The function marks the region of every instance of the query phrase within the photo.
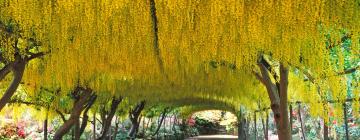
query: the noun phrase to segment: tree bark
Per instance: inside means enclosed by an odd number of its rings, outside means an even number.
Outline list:
[[[78,87],[74,90],[73,94],[75,97],[75,101],[74,106],[71,112],[70,117],[56,132],[53,139],[56,140],[61,140],[64,135],[70,130],[79,119],[82,111],[85,109],[86,105],[87,101],[88,102],[92,95],[92,91],[89,89],[85,89]]]
[[[150,10],[152,26],[153,34],[154,40],[153,38],[154,48],[154,53],[155,59],[156,59],[159,66],[160,72],[164,74],[167,79],[169,78],[165,72],[164,67],[163,60],[161,56],[161,51],[159,46],[158,31],[158,21],[157,17],[156,8],[155,0],[149,0],[150,2]]]
[[[22,79],[23,75],[25,69],[26,61],[21,59],[22,60],[17,60],[17,62],[15,62],[13,68],[12,66],[13,75],[14,73],[13,79],[10,85],[5,92],[0,100],[0,112],[10,100],[12,96],[13,96],[17,89]]]
[[[264,138],[266,140],[268,140],[268,115],[266,111],[266,115],[265,122],[263,118],[261,119],[263,128]]]
[[[90,99],[87,105],[86,106],[84,111],[82,120],[81,125],[79,129],[80,129],[79,131],[79,135],[81,136],[85,130],[86,127],[89,119],[88,112],[94,103],[97,97],[96,95],[92,95],[90,98]]]
[[[153,136],[157,135],[161,127],[165,117],[166,117],[167,109],[169,108],[165,108],[163,111],[159,122],[157,128],[154,133]]]
[[[276,123],[276,127],[278,131],[278,136],[279,140],[291,140],[292,138],[290,129],[290,125],[288,115],[287,97],[288,85],[288,75],[289,69],[281,63],[280,66],[280,79],[279,81],[275,80],[276,81],[275,85],[272,81],[269,74],[269,71],[271,71],[271,67],[269,63],[263,58],[259,61],[258,65],[260,69],[262,77],[257,73],[255,73],[257,78],[261,81],[260,82],[264,84],[267,90],[271,103],[271,108],[274,114],[274,118]],[[272,72],[275,74],[273,74],[274,79],[278,79],[278,76],[276,76],[276,72]]]
[[[115,129],[113,137],[113,140],[116,140],[117,135],[120,122],[118,116],[116,116],[115,123]]]
[[[324,131],[324,135],[323,133],[324,137],[324,140],[329,140],[329,136],[328,132],[329,134],[329,129],[327,125],[325,119],[324,121],[323,127]]]
[[[44,133],[44,140],[47,140],[48,138],[48,130],[47,129],[48,125],[47,127],[48,123],[48,115],[46,115],[46,119],[44,121],[43,131]]]
[[[265,139],[268,140],[269,138],[268,137],[269,123],[269,119],[268,112],[266,112],[266,129],[265,133],[266,131],[265,135]]]
[[[279,129],[279,140],[291,140],[292,138],[289,124],[288,113],[287,99],[288,95],[288,77],[289,69],[282,64],[280,64],[280,111],[279,109],[280,114],[280,118],[277,118],[279,122],[279,126],[278,131]]]
[[[238,125],[238,140],[247,140],[246,133],[246,120],[242,111],[241,109],[238,116],[237,115]]]
[[[21,33],[19,32],[14,32],[8,31],[6,26],[4,23],[0,22],[0,30],[1,34],[3,34],[5,38],[10,39],[10,38],[14,39],[14,43],[13,47],[15,51],[14,57],[14,61],[6,62],[9,60],[7,60],[1,55],[3,55],[0,51],[0,63],[2,63],[5,65],[0,71],[0,81],[2,81],[12,70],[13,74],[13,78],[12,81],[1,98],[0,101],[0,111],[4,108],[7,103],[11,100],[11,98],[16,91],[22,79],[26,64],[33,59],[34,59],[42,56],[46,54],[42,52],[34,54],[29,52],[30,51],[27,50],[32,48],[30,46],[26,46],[26,53],[28,53],[24,56],[20,55],[20,49],[17,44],[19,40],[21,37]],[[32,44],[39,44],[33,40],[22,38]]]
[[[74,139],[76,140],[80,140],[80,135],[81,137],[80,130],[80,122],[79,118],[77,119],[76,120],[74,126]]]
[[[129,115],[129,119],[131,120],[132,125],[128,134],[128,137],[131,139],[135,139],[136,137],[136,136],[138,129],[140,120],[139,119],[140,114],[143,109],[144,109],[145,105],[145,101],[141,101],[139,104],[138,103],[134,109],[130,109]]]
[[[105,140],[108,136],[109,138],[108,134],[111,124],[111,122],[115,114],[119,104],[121,103],[122,99],[123,98],[119,98],[113,97],[112,103],[111,104],[111,108],[109,114],[107,114],[107,115],[104,119],[102,126],[103,126],[102,129],[102,135],[97,139],[100,140]]]
[[[96,140],[96,112],[94,112],[93,117],[93,140]]]
[[[254,133],[255,135],[254,136],[255,140],[257,140],[257,125],[256,121],[257,119],[256,112],[254,112]]]
[[[303,140],[306,140],[305,133],[304,123],[302,119],[301,110],[301,106],[299,102],[298,104],[298,114],[301,127],[301,131]]]
[[[0,81],[1,81],[11,72],[12,66],[13,65],[11,62],[10,64],[6,64],[0,71]]]

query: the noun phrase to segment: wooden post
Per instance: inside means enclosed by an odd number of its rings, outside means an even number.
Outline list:
[[[346,103],[343,103],[344,112],[344,116],[345,130],[346,133],[345,138],[347,140],[349,140],[349,133],[347,119],[348,119],[347,116],[347,108]]]
[[[254,128],[255,140],[257,140],[257,131],[256,118],[256,110],[254,113]]]
[[[289,114],[290,120],[289,118],[290,124],[290,132],[292,133],[293,117],[292,112],[293,112],[292,105],[290,102],[289,109]]]

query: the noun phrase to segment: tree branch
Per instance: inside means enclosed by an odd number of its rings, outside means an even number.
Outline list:
[[[273,103],[279,104],[280,99],[279,98],[278,90],[275,85],[275,84],[272,83],[269,75],[268,72],[267,68],[261,63],[258,63],[258,65],[260,68],[263,79],[271,101]]]
[[[30,61],[33,59],[41,57],[47,54],[48,53],[40,52],[38,53],[32,54],[25,60]]]
[[[7,74],[9,74],[12,68],[13,63],[9,63],[11,64],[6,64],[0,71],[0,81],[1,81],[5,78]]]
[[[59,114],[64,123],[67,121],[64,114],[60,111],[56,109],[55,108],[55,112]]]
[[[262,76],[257,72],[253,71],[253,72],[256,77],[261,83],[265,85],[266,84]]]
[[[161,55],[161,51],[159,47],[158,30],[158,21],[156,11],[156,5],[154,0],[150,0],[150,10],[152,22],[153,38],[154,36],[153,42],[154,40],[154,50],[155,56],[158,62],[160,71],[161,73],[165,74],[166,78],[168,78],[166,73],[165,73],[163,61]]]
[[[89,119],[88,112],[91,107],[94,103],[97,97],[96,95],[92,95],[90,98],[90,99],[84,111],[81,125],[80,130],[80,135],[83,133],[87,125],[88,119]]]
[[[360,65],[357,66],[352,68],[346,69],[344,71],[340,72],[338,72],[338,76],[339,75],[349,74],[354,72],[358,70],[360,70]]]
[[[106,115],[108,116],[104,119],[102,130],[102,135],[97,139],[100,140],[105,139],[107,137],[109,129],[111,125],[111,122],[115,114],[119,104],[120,104],[122,100],[121,96],[120,98],[113,97],[110,110],[109,114]]]

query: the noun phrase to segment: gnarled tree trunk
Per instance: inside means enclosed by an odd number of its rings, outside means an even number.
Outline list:
[[[12,81],[0,100],[0,111],[3,109],[6,104],[10,101],[12,96],[13,96],[17,89],[22,79],[25,68],[26,62],[27,61],[20,58],[17,58],[20,60],[16,60],[12,66],[6,66],[2,69],[4,71],[1,73],[4,73],[2,78],[6,76],[10,71],[9,72],[10,68],[11,67],[14,76]]]
[[[256,76],[265,86],[267,90],[271,103],[271,108],[274,114],[274,118],[276,123],[276,127],[278,131],[278,136],[279,140],[291,140],[292,138],[290,128],[290,124],[288,116],[288,106],[287,102],[288,86],[288,74],[289,70],[288,67],[281,63],[280,66],[280,77],[275,71],[267,60],[265,60],[264,55],[259,62],[258,65],[260,69],[261,73],[261,76],[260,74],[255,72]],[[271,79],[269,73],[271,73],[275,82],[275,84]]]
[[[112,103],[111,104],[111,108],[108,114],[104,115],[103,116],[102,131],[101,131],[102,133],[100,137],[99,136],[98,140],[103,140],[107,139],[107,138],[112,135],[108,135],[109,130],[111,125],[111,122],[115,114],[119,104],[120,104],[122,100],[121,96],[120,98],[113,97]]]
[[[53,139],[56,140],[61,140],[64,135],[78,122],[81,114],[84,109],[87,108],[88,104],[96,95],[94,95],[90,89],[86,89],[79,87],[77,87],[72,94],[74,94],[73,95],[75,99],[74,105],[70,115],[70,117],[56,132]]]
[[[159,131],[166,116],[166,115],[168,108],[165,108],[162,113],[160,117],[161,117],[159,122],[158,123],[157,129],[155,131],[153,135],[153,136],[157,135]]]
[[[12,46],[15,51],[13,60],[7,60],[2,56],[4,52],[0,52],[0,63],[4,65],[0,70],[0,83],[12,70],[13,74],[13,78],[12,81],[1,98],[0,101],[0,111],[4,108],[7,103],[9,102],[16,91],[22,79],[26,64],[33,59],[35,59],[44,55],[46,54],[42,52],[38,53],[33,53],[29,51],[32,46],[33,48],[35,44],[37,46],[40,44],[33,39],[26,39],[22,38],[20,33],[18,32],[13,32],[8,30],[6,25],[0,21],[0,33],[2,37],[2,39],[13,40],[14,45],[12,45]],[[20,52],[21,49],[18,46],[19,39],[21,39],[32,45],[24,46],[21,47],[26,47],[25,52]]]
[[[139,118],[141,111],[144,109],[145,105],[145,101],[141,101],[135,108],[130,110],[129,115],[129,117],[131,121],[132,125],[130,130],[128,134],[128,137],[131,139],[135,139],[139,126],[140,121]]]
[[[238,140],[247,140],[246,123],[246,119],[241,109],[240,110],[240,111],[237,116],[237,120],[238,122],[237,121],[238,125],[237,123],[238,127]]]

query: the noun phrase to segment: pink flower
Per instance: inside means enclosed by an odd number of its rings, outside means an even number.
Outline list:
[[[193,118],[189,118],[188,123],[189,126],[194,126],[195,124],[195,120]]]

